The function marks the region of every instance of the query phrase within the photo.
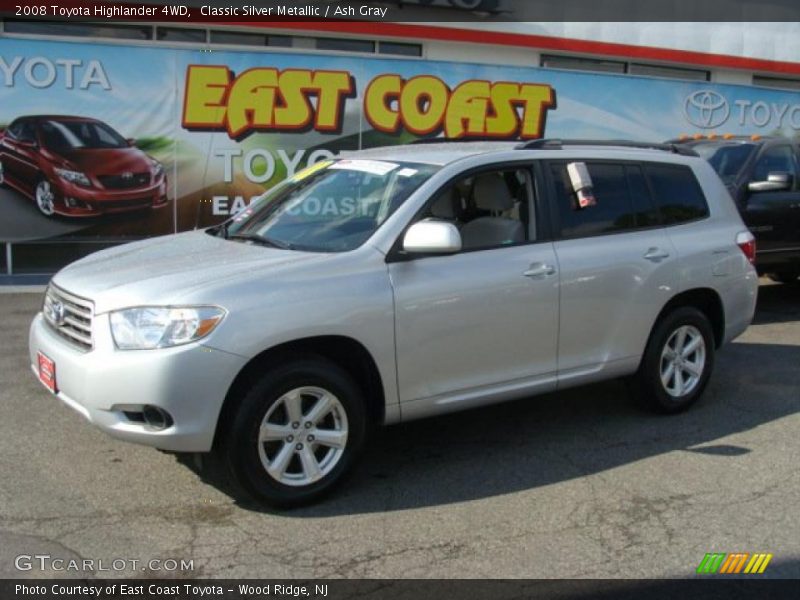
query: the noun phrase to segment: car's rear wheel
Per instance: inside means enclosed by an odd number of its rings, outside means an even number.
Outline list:
[[[38,209],[46,216],[52,216],[55,212],[55,199],[51,184],[48,180],[43,178],[37,184],[35,191],[35,199]]]
[[[647,409],[663,413],[675,413],[686,409],[698,400],[708,382],[714,364],[715,346],[713,331],[710,322],[704,313],[693,307],[680,307],[661,318],[652,331],[639,369],[631,381],[638,400]]]
[[[366,424],[363,396],[359,387],[348,373],[324,358],[302,358],[274,368],[265,374],[244,393],[226,432],[222,452],[236,482],[255,498],[273,506],[288,507],[305,504],[318,499],[331,490],[349,470],[363,446]]]
[[[768,273],[768,277],[773,281],[786,284],[795,282],[800,276],[800,270],[787,270],[785,271],[780,271]]]

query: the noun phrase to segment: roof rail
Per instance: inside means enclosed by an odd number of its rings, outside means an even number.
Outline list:
[[[482,142],[519,142],[519,138],[513,139],[508,139],[493,137],[464,137],[456,138],[434,137],[429,137],[427,138],[421,138],[411,141],[410,144],[415,145],[433,144],[442,143],[459,143]]]
[[[554,138],[542,138],[524,142],[515,147],[518,149],[561,149],[565,146],[572,146],[576,145],[587,146],[613,146],[644,149],[649,149],[665,151],[687,156],[699,156],[692,148],[685,145],[673,143],[658,143],[640,142],[628,140],[601,140],[579,139],[569,139],[565,140]]]

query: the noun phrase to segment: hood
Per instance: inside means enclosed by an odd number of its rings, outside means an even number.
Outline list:
[[[128,306],[177,303],[182,301],[199,302],[214,302],[214,298],[203,298],[203,291],[244,277],[253,278],[262,273],[265,279],[274,276],[290,266],[325,260],[332,255],[275,249],[222,239],[199,231],[155,238],[100,251],[69,265],[55,275],[52,282],[67,291],[95,302],[95,313],[101,313]]]
[[[57,155],[73,165],[76,170],[93,175],[117,175],[127,172],[138,173],[151,171],[152,164],[145,153],[134,147],[126,147],[122,148],[88,149],[60,150]]]

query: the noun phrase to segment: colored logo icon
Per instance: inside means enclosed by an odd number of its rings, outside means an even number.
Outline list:
[[[697,574],[763,574],[774,555],[770,553],[706,553],[696,570]]]

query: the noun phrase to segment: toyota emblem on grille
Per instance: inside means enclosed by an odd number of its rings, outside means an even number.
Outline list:
[[[64,304],[57,300],[55,300],[50,303],[49,309],[50,316],[54,323],[59,326],[63,325],[65,322],[66,313]]]
[[[121,174],[121,178],[125,180],[129,180],[133,178],[133,173],[131,172],[125,172]]]

